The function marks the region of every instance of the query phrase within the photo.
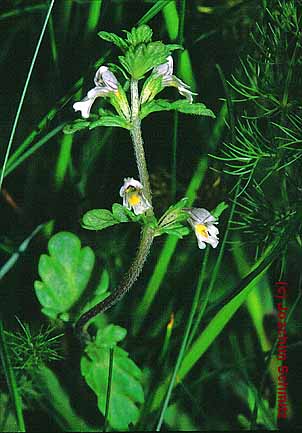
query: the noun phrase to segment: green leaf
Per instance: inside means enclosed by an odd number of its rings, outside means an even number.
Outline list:
[[[136,404],[144,402],[144,395],[141,383],[141,371],[129,357],[127,352],[116,345],[119,341],[124,339],[126,335],[125,329],[115,325],[110,325],[104,328],[98,330],[95,341],[88,344],[85,350],[86,354],[81,359],[81,372],[90,388],[95,392],[98,402],[98,407],[101,413],[105,416],[106,398],[108,383],[108,379],[110,348],[114,347],[112,377],[108,420],[111,427],[119,431],[123,431],[128,430],[130,424],[135,425],[139,417],[139,410]]]
[[[169,49],[170,51],[179,50],[177,49],[184,50],[183,46],[182,46],[178,44],[166,44],[166,45]]]
[[[90,130],[100,126],[120,127],[126,129],[130,129],[131,127],[130,123],[128,122],[124,119],[117,115],[105,115],[103,116],[99,119],[95,121],[91,122],[89,128]]]
[[[128,45],[126,41],[114,33],[103,31],[102,31],[98,33],[98,36],[104,40],[111,42],[123,51],[123,52],[128,49]]]
[[[128,51],[125,54],[125,56],[120,56],[119,59],[121,63],[126,70],[133,78],[138,80],[142,78],[146,72],[150,70],[154,67],[159,65],[165,63],[167,58],[170,53],[168,47],[159,41],[155,41],[157,42],[152,42],[147,45],[141,44],[135,47],[130,47]]]
[[[182,238],[190,233],[190,230],[186,227],[185,227],[180,224],[174,224],[176,225],[172,225],[166,228],[164,228],[160,230],[161,234],[164,233],[169,235],[173,235],[181,239]]]
[[[35,371],[36,383],[43,398],[43,401],[47,402],[48,409],[52,416],[59,425],[62,431],[77,432],[97,432],[99,429],[94,428],[86,423],[75,411],[71,403],[69,395],[61,384],[53,371],[46,366],[42,365]]]
[[[211,211],[211,213],[214,217],[218,219],[219,217],[229,206],[226,202],[222,202],[218,204],[215,209]]]
[[[126,222],[136,222],[141,219],[141,215],[136,216],[134,213],[118,203],[114,203],[112,207],[112,213],[106,209],[94,209],[89,211],[84,214],[82,221],[82,226],[89,230],[102,230],[113,225]]]
[[[141,93],[141,104],[143,104],[154,99],[154,98],[164,87],[162,83],[164,77],[160,76],[156,76],[156,74],[152,74],[145,80]]]
[[[85,229],[92,230],[102,230],[106,228],[119,223],[119,221],[115,219],[111,212],[109,210],[103,209],[94,209],[85,213],[82,220],[82,225]]]
[[[86,287],[93,269],[95,259],[93,251],[88,247],[81,248],[81,242],[77,236],[68,232],[59,232],[49,240],[48,245],[49,255],[42,254],[39,261],[38,270],[40,277],[42,281],[35,281],[34,285],[36,294],[41,305],[43,313],[54,319],[60,315],[68,320],[67,312],[79,299]]]
[[[185,197],[181,199],[176,203],[174,204],[169,207],[168,211],[170,211],[178,209],[183,209],[187,205],[189,200],[188,197]]]
[[[190,104],[189,101],[185,100],[185,99],[172,102],[162,99],[158,99],[146,103],[141,106],[141,112],[140,116],[142,120],[144,118],[148,115],[153,112],[166,111],[175,110],[182,113],[194,115],[207,116],[215,118],[215,114],[202,103],[194,103]]]
[[[74,134],[74,133],[86,128],[90,125],[90,122],[82,119],[79,119],[69,124],[64,127],[63,132],[66,134]]]
[[[126,32],[127,34],[127,39],[128,43],[134,47],[142,43],[147,43],[151,42],[153,33],[152,29],[148,26],[148,25],[144,24],[136,28],[135,27],[131,29],[131,32]]]
[[[114,203],[112,207],[112,213],[115,219],[120,222],[128,222],[130,218],[129,217],[129,210],[120,204],[116,203]]]
[[[180,223],[187,220],[188,216],[187,212],[182,210],[186,206],[188,202],[188,198],[186,197],[180,200],[175,204],[171,205],[168,209],[159,220],[159,234],[166,233],[170,234],[170,231],[176,229],[176,232],[171,233],[172,234],[181,235],[178,237],[183,237],[183,234],[189,234],[182,230],[179,232],[177,229],[184,228]]]

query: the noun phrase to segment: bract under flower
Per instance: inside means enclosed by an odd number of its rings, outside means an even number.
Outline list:
[[[218,223],[218,222],[214,216],[210,212],[205,209],[201,208],[193,208],[189,209],[185,209],[190,217],[188,221],[194,230],[197,238],[199,248],[203,250],[206,246],[206,243],[210,244],[214,248],[216,248],[219,242],[219,240],[217,236],[219,232],[218,228],[214,225]]]
[[[144,213],[152,207],[146,198],[143,193],[143,187],[141,183],[133,178],[124,178],[124,185],[120,189],[120,195],[123,199],[123,206],[130,210],[132,208],[135,215],[139,215]]]

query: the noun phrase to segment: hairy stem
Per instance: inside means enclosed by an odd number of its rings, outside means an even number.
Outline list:
[[[139,276],[142,270],[154,238],[154,230],[146,224],[142,230],[140,241],[136,255],[130,267],[123,277],[118,287],[112,294],[89,310],[80,317],[76,324],[76,331],[80,334],[85,331],[89,321],[98,314],[102,313],[115,304],[129,291]],[[141,122],[139,116],[139,105],[138,80],[131,80],[131,89],[132,127],[130,132],[134,148],[139,175],[145,196],[152,206],[152,197],[145,155],[141,130]],[[152,207],[146,213],[149,217],[154,215]]]
[[[143,227],[139,246],[135,257],[130,267],[123,277],[118,287],[114,290],[112,294],[89,310],[80,317],[76,324],[76,330],[80,335],[87,322],[98,314],[102,313],[115,304],[126,294],[133,285],[139,276],[142,270],[154,238],[154,231],[149,227]]]
[[[142,136],[141,131],[141,121],[139,117],[139,105],[138,84],[138,80],[131,80],[131,101],[132,117],[131,119],[132,123],[132,127],[130,131],[131,136],[134,148],[135,156],[139,174],[140,181],[143,186],[143,190],[146,197],[150,204],[152,204],[152,197],[150,185],[148,172],[146,162]],[[153,211],[154,210],[150,209],[147,214],[149,215],[153,215]]]

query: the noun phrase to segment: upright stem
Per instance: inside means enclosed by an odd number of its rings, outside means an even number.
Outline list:
[[[139,276],[142,270],[154,238],[154,231],[150,226],[146,225],[142,229],[140,241],[136,255],[130,267],[123,277],[121,282],[114,292],[105,299],[83,314],[76,323],[76,329],[79,334],[85,333],[88,322],[98,314],[102,313],[119,301],[133,285]],[[140,180],[143,187],[143,191],[146,198],[152,206],[152,195],[149,180],[149,176],[146,163],[141,130],[141,122],[139,116],[139,105],[138,80],[131,80],[131,85],[132,127],[130,132],[134,148]],[[152,208],[147,210],[146,215],[150,217],[154,215]]]
[[[140,181],[143,186],[144,195],[152,206],[152,197],[149,179],[149,176],[147,168],[144,149],[143,144],[143,140],[141,132],[141,121],[139,117],[139,103],[138,84],[137,80],[131,79],[131,95],[132,127],[130,131],[131,136],[134,148],[135,156],[139,174]],[[152,209],[148,211],[148,216],[153,215],[153,211]]]

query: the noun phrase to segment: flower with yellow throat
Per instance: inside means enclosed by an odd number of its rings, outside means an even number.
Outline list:
[[[205,209],[201,208],[191,208],[186,210],[191,217],[187,220],[194,230],[197,238],[199,248],[202,249],[206,248],[206,243],[210,244],[214,248],[216,248],[219,242],[219,240],[217,236],[219,232],[218,228],[214,225],[218,223],[218,222],[214,216],[210,212]]]
[[[132,208],[135,215],[139,215],[144,213],[152,207],[146,198],[143,193],[143,187],[141,183],[133,178],[124,178],[124,185],[120,189],[120,195],[123,199],[123,206],[130,210]]]

